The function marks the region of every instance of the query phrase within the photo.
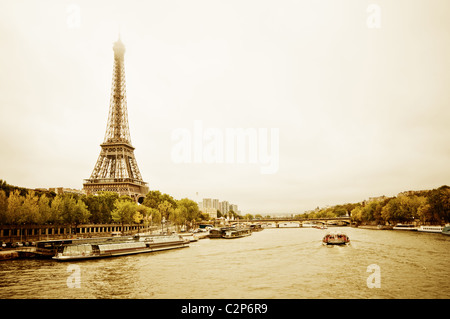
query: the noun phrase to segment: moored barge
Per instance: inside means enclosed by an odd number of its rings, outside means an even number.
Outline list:
[[[396,224],[393,228],[393,230],[400,230],[413,231],[417,231],[418,228],[413,224],[404,224],[398,223],[400,224]]]
[[[222,236],[222,238],[229,239],[231,239],[245,237],[252,235],[252,231],[248,228],[244,228],[242,229],[232,229],[226,230]]]
[[[215,228],[210,230],[209,233],[208,237],[212,239],[221,238],[229,239],[238,238],[244,237],[252,235],[252,230],[249,228],[226,227],[225,227],[221,227],[223,228]]]
[[[263,230],[264,228],[263,229],[261,224],[252,224],[249,226],[251,231],[254,232],[258,232]]]
[[[209,234],[208,236],[210,239],[223,238],[224,233],[228,230],[233,230],[236,228],[234,227],[223,227],[219,228],[214,228],[209,230]]]
[[[58,248],[62,246],[69,245],[85,244],[101,242],[124,242],[129,241],[134,238],[130,236],[115,236],[113,237],[103,237],[91,238],[69,239],[43,240],[36,243],[36,249],[35,251],[36,257],[45,258],[50,258],[56,255]]]
[[[185,239],[178,235],[174,234],[175,235],[160,235],[140,236],[127,241],[113,242],[102,241],[86,243],[79,243],[62,245],[58,247],[56,255],[51,258],[60,261],[65,261],[89,259],[112,257],[134,254],[145,253],[171,249],[181,248],[189,246],[189,240]]]

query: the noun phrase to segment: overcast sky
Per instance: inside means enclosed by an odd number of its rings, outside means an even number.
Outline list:
[[[339,0],[261,0],[67,1],[0,1],[0,178],[14,185],[32,188],[66,187],[81,189],[83,180],[89,178],[99,154],[106,128],[112,78],[113,56],[112,46],[119,34],[126,48],[125,61],[128,109],[131,137],[141,174],[152,190],[159,190],[180,199],[186,197],[196,200],[207,197],[234,202],[243,213],[301,213],[319,206],[358,202],[373,196],[392,196],[404,190],[432,189],[450,183],[450,2],[446,0],[347,1]],[[278,169],[271,174],[261,174],[261,162],[227,163],[177,163],[172,154],[178,142],[171,137],[179,128],[194,135],[195,123],[201,123],[203,128],[226,134],[227,129],[279,129],[278,144],[272,143],[273,154],[278,160]],[[203,139],[203,146],[212,145]]]

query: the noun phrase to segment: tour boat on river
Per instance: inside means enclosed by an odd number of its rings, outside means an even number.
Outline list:
[[[101,240],[97,242],[82,243],[68,244],[59,246],[57,250],[56,255],[52,258],[59,261],[63,261],[78,260],[100,258],[111,257],[134,254],[143,253],[187,247],[189,246],[189,241],[176,234],[170,235],[159,235],[137,236],[130,240],[124,241],[111,242]]]
[[[323,244],[328,245],[344,245],[349,243],[350,241],[349,237],[345,234],[341,233],[327,233],[323,238]]]
[[[264,228],[263,229],[261,224],[251,224],[250,227],[251,231],[254,232],[258,232],[263,230]]]
[[[226,227],[221,227],[223,228],[215,228],[210,230],[208,238],[209,237],[210,239],[221,238],[230,239],[235,238],[239,238],[248,236],[252,235],[252,230],[249,228]]]
[[[252,231],[248,228],[244,228],[240,229],[230,229],[226,230],[222,236],[222,238],[229,239],[245,237],[252,235]]]
[[[220,228],[214,228],[209,230],[209,234],[208,236],[210,239],[223,238],[223,234],[226,232],[224,231],[236,229],[235,227],[222,227]]]

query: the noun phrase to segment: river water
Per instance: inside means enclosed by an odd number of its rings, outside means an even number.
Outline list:
[[[361,298],[405,298],[434,299],[450,298],[450,253],[450,236],[439,234],[403,231],[362,229],[344,227],[325,230],[301,228],[266,229],[251,236],[237,239],[204,239],[191,243],[189,248],[113,258],[67,263],[50,260],[25,259],[0,262],[0,299],[57,298],[84,299],[99,298],[138,298],[196,298],[200,299],[283,298],[342,298],[346,299]],[[351,244],[347,246],[323,246],[320,242],[326,231],[342,230],[351,238]]]

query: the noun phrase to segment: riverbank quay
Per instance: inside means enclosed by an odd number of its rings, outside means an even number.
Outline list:
[[[36,258],[42,258],[42,256],[36,253],[36,246],[30,247],[24,247],[12,248],[0,249],[0,262],[5,261],[17,259]],[[181,233],[176,233],[187,240],[191,242],[199,240],[208,238],[209,232],[192,233],[180,232]],[[141,235],[152,235],[152,233],[141,233]],[[82,237],[78,239],[84,239]],[[177,232],[172,232],[175,233]],[[104,238],[106,237],[101,237]]]
[[[59,225],[0,225],[0,241],[5,242],[34,242],[44,240],[64,239],[73,238],[88,238],[110,236],[115,233],[131,234],[148,231],[158,231],[161,226],[146,226],[142,224],[82,224],[77,226],[66,224]]]

